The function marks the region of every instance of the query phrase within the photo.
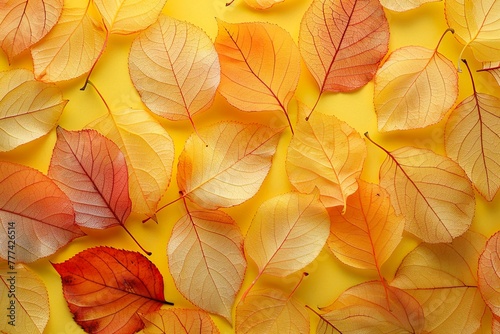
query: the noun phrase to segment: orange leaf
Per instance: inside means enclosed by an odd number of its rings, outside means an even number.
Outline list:
[[[388,51],[389,27],[382,7],[378,0],[314,0],[302,19],[299,38],[299,47],[304,61],[317,82],[321,92],[345,92],[357,89],[371,81],[377,69],[379,63]]]
[[[220,333],[216,326],[210,317],[207,312],[191,309],[161,309],[158,311],[141,316],[146,326],[143,331],[144,334],[160,334],[164,333],[187,334],[195,333],[204,334],[216,334]]]
[[[347,124],[338,120],[335,116],[320,114],[308,121],[303,120],[308,108],[300,102],[298,121],[295,134],[288,148],[286,163],[286,169],[290,181],[299,192],[309,193],[317,186],[321,195],[321,200],[326,207],[331,207],[339,205],[345,206],[347,197],[356,191],[357,187],[356,179],[360,176],[366,153],[365,143],[358,133]]]
[[[440,0],[380,0],[380,3],[387,9],[399,12],[407,11],[413,9],[417,8],[426,3],[442,1]]]
[[[200,130],[198,135],[193,135],[187,140],[184,149],[179,158],[177,181],[182,194],[197,204],[207,209],[216,209],[220,207],[230,207],[240,204],[255,195],[270,170],[272,160],[282,131],[255,124],[244,124],[229,122],[222,122]]]
[[[245,111],[264,111],[283,110],[291,128],[287,107],[296,89],[300,73],[300,54],[290,34],[278,26],[267,23],[249,23],[231,24],[218,20],[219,31],[215,43],[215,47],[219,55],[221,64],[221,79],[219,91],[233,106]]]
[[[41,42],[34,46],[31,50],[34,66],[34,72],[37,80],[49,82],[53,82],[73,79],[89,71],[100,55],[105,41],[105,33],[101,23],[96,21],[88,12],[88,7],[91,2],[79,1],[65,1],[65,5],[58,23],[54,27]]]
[[[186,298],[199,307],[209,312],[218,314],[230,321],[232,306],[243,281],[246,268],[246,262],[243,252],[243,237],[238,227],[231,217],[221,211],[190,211],[175,224],[168,246],[167,253],[169,261],[170,272],[178,289]]]
[[[279,290],[267,288],[250,292],[243,303],[238,304],[236,311],[236,333],[241,334],[282,333],[309,333],[310,327],[309,315],[304,307],[294,296],[289,296]]]
[[[10,63],[13,58],[39,41],[48,33],[57,22],[61,13],[63,5],[63,0],[12,0],[8,1],[2,1],[2,5],[0,8],[0,35],[1,47],[7,55]]]
[[[129,57],[129,66],[131,78],[145,105],[154,113],[171,120],[189,119],[192,123],[192,115],[211,107],[220,78],[220,67],[217,54],[211,40],[201,29],[193,25],[165,16],[160,16],[157,22],[136,37],[132,45]]]
[[[153,263],[139,253],[105,247],[95,247],[81,252],[64,262],[57,264],[52,264],[61,277],[64,296],[73,315],[75,320],[86,332],[103,334],[108,333],[134,333],[145,326],[138,313],[146,314],[159,310],[162,305],[172,304],[164,300],[164,285],[162,275]]]
[[[341,261],[356,268],[376,270],[381,278],[380,267],[387,260],[401,240],[404,224],[402,217],[396,215],[390,201],[390,196],[383,188],[377,185],[358,180],[359,187],[357,192],[348,198],[345,214],[340,206],[329,209],[331,223],[329,245],[331,250]]]
[[[497,268],[500,262],[499,250],[500,246],[499,238],[500,234],[498,232],[490,238],[486,244],[486,246],[479,259],[478,277],[479,289],[484,300],[493,313],[496,317],[500,317],[500,275]]]
[[[9,250],[15,252],[15,261],[20,262],[32,262],[38,259],[51,255],[75,238],[85,235],[74,223],[75,213],[69,199],[52,180],[38,171],[29,167],[8,162],[0,162],[0,217],[0,241],[3,246],[0,250],[0,257],[9,260],[13,257],[9,258]],[[9,249],[7,245],[12,245],[14,239],[14,249]]]
[[[0,151],[8,151],[42,136],[48,133],[56,124],[65,106],[68,101],[63,99],[62,93],[56,86],[36,81],[30,71],[22,69],[16,69],[3,72],[0,72],[0,129]]]
[[[356,333],[422,333],[425,321],[422,309],[418,302],[411,296],[402,290],[392,287],[387,287],[388,291],[387,295],[389,302],[388,307],[386,295],[386,287],[380,282],[376,281],[372,281],[357,285],[343,292],[333,304],[323,309],[326,313],[320,315],[320,320],[317,331],[318,334],[335,333],[337,331],[343,334]]]
[[[16,265],[0,260],[0,306],[4,314],[4,318],[0,323],[0,332],[14,334],[39,333],[43,333],[49,319],[49,303],[47,290],[43,282],[36,273],[24,265],[20,264]]]

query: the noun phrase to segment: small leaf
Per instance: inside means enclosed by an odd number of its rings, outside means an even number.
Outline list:
[[[209,314],[203,311],[191,309],[160,309],[159,311],[140,316],[146,325],[143,331],[144,334],[166,334],[171,333],[180,334],[184,333],[185,334],[197,333],[202,334],[218,334],[220,333]]]
[[[390,10],[400,12],[408,11],[417,8],[426,3],[434,2],[438,2],[442,0],[380,0],[381,5]]]
[[[42,136],[48,133],[56,124],[65,106],[68,101],[63,99],[62,93],[56,86],[36,81],[30,71],[22,69],[18,69],[2,72],[0,72],[0,129],[0,151],[8,151]]]
[[[246,262],[243,251],[243,237],[238,227],[231,217],[221,211],[191,211],[179,220],[174,226],[167,250],[170,272],[178,289],[186,298],[199,307],[209,312],[218,314],[230,321],[232,308],[236,295],[242,284],[246,268]]]
[[[74,239],[85,234],[74,224],[75,214],[70,200],[52,180],[38,171],[29,167],[8,162],[0,162],[0,217],[0,241],[3,246],[0,250],[0,257],[7,260],[9,248],[7,246],[11,244],[9,236],[14,235],[15,247],[15,260],[19,262],[32,262],[44,257],[51,255]]]
[[[81,252],[64,262],[57,264],[52,264],[61,277],[64,296],[76,322],[88,333],[134,333],[143,328],[144,324],[139,316],[139,313],[145,314],[158,311],[162,305],[171,304],[164,300],[164,287],[163,278],[156,266],[140,253],[114,249],[109,247],[95,247]]]

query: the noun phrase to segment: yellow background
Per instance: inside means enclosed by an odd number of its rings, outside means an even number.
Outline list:
[[[275,23],[288,30],[297,43],[300,21],[312,0],[288,0],[265,11],[252,10],[241,0],[237,0],[229,7],[225,7],[225,0],[168,0],[162,13],[200,26],[214,41],[217,33],[216,17],[229,22],[263,21]],[[373,82],[350,94],[324,94],[315,112],[333,114],[362,133],[368,131],[372,138],[390,150],[407,145],[427,148],[443,154],[443,122],[425,129],[378,134],[372,100]],[[103,230],[86,230],[88,236],[75,240],[52,256],[29,265],[43,278],[49,292],[50,304],[50,319],[45,333],[55,334],[83,332],[74,322],[63,297],[60,278],[48,261],[58,263],[68,259],[80,251],[93,246],[104,245],[136,251],[137,247],[120,227]],[[303,302],[313,307],[329,305],[347,288],[361,282],[377,278],[376,273],[353,269],[341,263],[325,248],[316,261],[304,269],[311,274],[303,281],[295,295]],[[90,78],[101,92],[112,109],[129,107],[144,108],[130,80],[128,73],[128,52],[135,35],[127,36],[111,36],[108,46]],[[428,4],[406,13],[386,12],[391,32],[390,51],[406,45],[419,45],[433,49],[447,26],[445,19],[443,2]],[[163,274],[165,283],[165,298],[180,307],[194,307],[177,292],[168,271],[166,248],[173,225],[184,213],[183,205],[179,202],[158,213],[159,225],[151,221],[143,225],[140,221],[145,217],[131,216],[126,225],[139,241],[154,254],[150,258]],[[225,210],[234,218],[245,233],[258,206],[267,199],[291,190],[285,171],[286,151],[291,135],[288,130],[282,138],[270,173],[258,194],[250,200],[237,207]],[[107,111],[92,87],[80,92],[84,79],[79,79],[57,84],[63,89],[64,98],[69,99],[59,123],[65,129],[78,130]],[[232,107],[218,94],[211,109],[195,117],[194,121],[198,128],[225,119],[264,123],[271,126],[286,126],[286,119],[280,112],[244,113]],[[17,162],[34,167],[46,174],[55,140],[55,130],[50,134],[7,153],[0,153],[0,160]],[[500,195],[490,204],[477,194],[477,212],[471,229],[483,233],[487,238],[500,228]],[[193,131],[189,121],[174,122],[158,119],[174,139],[176,157],[171,184],[161,203],[166,203],[178,197],[175,166],[185,141]],[[295,98],[312,107],[317,97],[318,87],[304,65]],[[389,261],[382,268],[383,275],[390,280],[402,259],[419,241],[406,234],[404,239]],[[365,180],[378,183],[378,168],[385,157],[382,151],[367,143],[369,154],[363,176]],[[451,34],[446,35],[439,50],[456,64],[462,47]],[[478,91],[499,95],[500,89],[488,73],[474,73]],[[300,277],[300,273],[284,279],[274,279],[263,276],[256,285],[280,286],[291,292]],[[28,52],[9,65],[5,56],[0,52],[0,69],[23,68],[33,69]],[[465,72],[460,74],[460,93],[457,103],[472,93],[469,75]],[[242,291],[249,285],[256,275],[255,265],[250,261]],[[213,316],[222,334],[234,332],[230,325],[219,317]],[[474,71],[480,67],[473,59],[472,55],[467,49],[464,54]],[[292,121],[296,119],[297,103],[293,99],[289,107]],[[318,319],[312,314],[312,333]]]

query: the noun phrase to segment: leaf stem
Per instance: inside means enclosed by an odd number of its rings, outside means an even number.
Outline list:
[[[318,95],[318,97],[315,103],[310,112],[306,117],[305,120],[308,121],[311,116],[313,112],[317,106],[319,102],[321,97],[323,94],[323,89]]]
[[[472,86],[475,95],[477,93],[475,84],[473,76],[470,68],[466,59],[461,59],[461,61],[465,64],[469,74],[471,80]]]
[[[86,83],[87,83],[94,88],[94,89],[97,93],[107,109],[108,113],[111,114],[111,111],[109,106],[103,96],[97,88],[93,83],[93,82],[89,80],[88,79]]]
[[[184,198],[186,196],[180,192],[181,196],[174,200],[168,203],[157,209],[155,213],[159,212],[160,211],[170,205],[173,204],[178,201]],[[151,219],[152,219],[152,217],[148,217],[141,222],[145,223]]]
[[[258,273],[258,274],[247,289],[246,289],[241,298],[241,301],[244,303],[246,297],[250,291],[254,286],[258,280],[262,275],[264,271],[265,270],[263,270]]]
[[[89,82],[90,77],[96,65],[100,59],[103,54],[105,49],[106,49],[108,42],[110,33],[103,19],[103,25],[106,32],[105,37],[105,39],[102,47],[99,53],[91,67],[90,71],[89,71],[84,84],[84,85],[79,89],[83,91],[87,88],[86,87]]]
[[[306,309],[307,308],[314,313],[322,320],[332,327],[332,328],[340,333],[343,333],[337,328],[329,321],[316,311],[308,305],[305,305]]]
[[[382,150],[387,154],[390,156],[391,156],[391,153],[386,149],[379,144],[375,142],[375,141],[371,139],[368,133],[369,132],[365,132],[364,134],[367,139],[376,146]]]
[[[232,0],[230,1],[225,4],[226,6],[226,7],[231,5],[235,0]]]
[[[124,224],[121,224],[121,225],[123,228],[134,241],[139,247],[143,252],[149,256],[153,255],[152,254],[152,252],[148,251],[144,248],[143,247],[131,233],[126,227]]]
[[[446,29],[440,38],[437,45],[435,49],[435,52],[437,52],[437,50],[439,47],[441,43],[441,42],[446,34],[449,32],[451,32],[453,35],[454,33],[455,32],[453,28],[449,28],[447,29]]]
[[[293,296],[298,288],[301,284],[305,277],[306,277],[310,274],[306,272],[303,272],[298,283],[296,285],[290,294],[288,298],[289,299]]]

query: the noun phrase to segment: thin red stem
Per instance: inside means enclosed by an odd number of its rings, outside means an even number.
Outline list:
[[[170,205],[184,198],[186,196],[181,194],[182,195],[178,198],[164,205],[156,210],[156,213]],[[149,217],[145,219],[141,222],[145,223],[151,219],[153,218],[151,217]]]
[[[225,4],[226,6],[226,7],[231,5],[235,0],[232,0],[230,1]]]
[[[140,248],[141,250],[149,256],[150,256],[153,254],[149,251],[148,251],[140,245],[140,244],[136,239],[126,227],[124,224],[121,224],[121,225],[123,228],[134,241]]]
[[[89,71],[84,84],[82,88],[80,88],[81,91],[85,90],[88,83],[91,75],[96,65],[104,52],[105,48],[106,49],[108,42],[110,33],[106,25],[103,20],[103,25],[105,29],[106,33],[104,42],[102,47],[90,70],[91,71]]]
[[[87,83],[94,88],[94,89],[97,93],[107,109],[109,114],[111,114],[111,111],[109,106],[103,96],[94,84],[89,80],[87,80]]]
[[[288,298],[291,298],[295,293],[298,288],[301,284],[305,277],[306,277],[310,274],[306,272],[303,272],[299,281],[294,288],[290,294]]]
[[[332,327],[332,328],[340,333],[343,333],[337,328],[329,321],[316,311],[308,305],[305,305],[305,307],[312,311],[314,313],[322,320]]]

